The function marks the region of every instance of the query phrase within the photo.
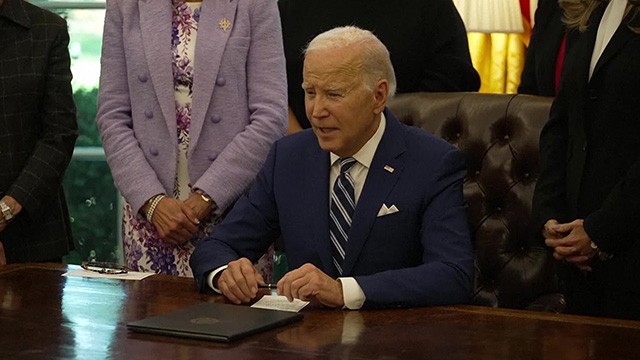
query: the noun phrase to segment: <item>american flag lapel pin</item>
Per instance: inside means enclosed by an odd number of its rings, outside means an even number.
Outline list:
[[[390,173],[393,173],[394,172],[394,168],[388,165],[386,165],[385,164],[384,169]]]

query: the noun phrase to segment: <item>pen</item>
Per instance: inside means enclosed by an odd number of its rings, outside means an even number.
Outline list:
[[[269,283],[270,284],[263,284],[265,285],[258,284],[258,288],[261,289],[275,289],[277,288],[277,284],[273,284]]]

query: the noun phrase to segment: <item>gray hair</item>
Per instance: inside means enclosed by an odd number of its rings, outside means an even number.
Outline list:
[[[311,40],[304,51],[305,56],[310,52],[315,51],[339,49],[347,47],[359,46],[362,50],[363,74],[365,85],[372,91],[376,83],[382,79],[386,79],[389,84],[388,96],[391,97],[395,94],[396,88],[396,80],[395,73],[390,58],[390,54],[385,46],[372,32],[353,26],[346,26],[342,27],[337,27],[320,34]]]

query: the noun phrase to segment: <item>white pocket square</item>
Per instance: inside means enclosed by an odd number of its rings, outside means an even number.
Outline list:
[[[387,205],[383,203],[383,204],[379,211],[377,215],[377,217],[379,217],[392,214],[397,212],[400,210],[394,205],[390,206],[392,207],[387,207]]]

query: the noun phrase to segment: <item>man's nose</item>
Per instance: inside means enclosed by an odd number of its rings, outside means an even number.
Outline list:
[[[312,116],[315,118],[322,118],[328,116],[328,112],[326,107],[325,98],[322,96],[317,96],[314,102]]]

